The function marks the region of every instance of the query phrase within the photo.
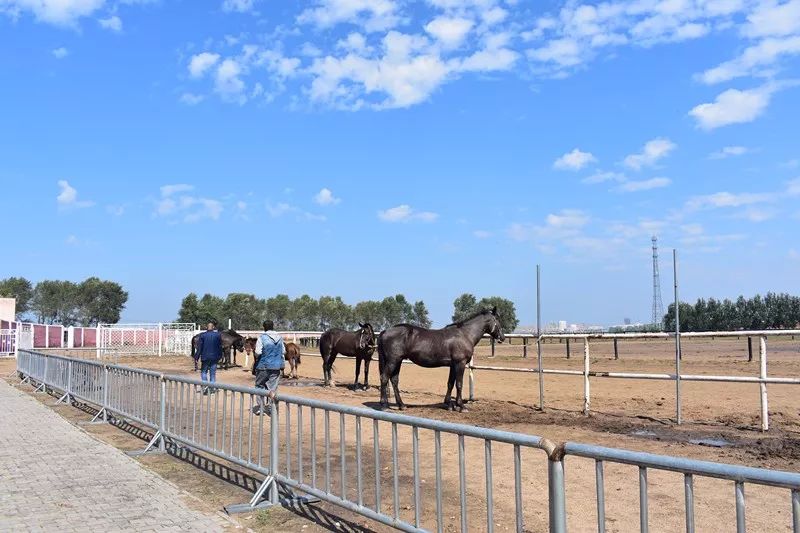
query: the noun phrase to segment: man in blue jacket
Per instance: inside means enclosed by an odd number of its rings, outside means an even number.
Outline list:
[[[210,320],[207,325],[207,330],[200,335],[198,339],[197,352],[198,356],[201,361],[201,378],[204,382],[208,381],[211,383],[216,383],[216,371],[217,365],[222,356],[222,341],[220,333],[217,330],[217,324],[216,320]],[[203,394],[216,393],[216,389],[209,389],[209,387],[203,387]]]
[[[257,340],[254,352],[257,358],[254,364],[253,370],[256,376],[255,383],[256,388],[265,388],[268,392],[266,403],[263,396],[258,396],[258,405],[253,408],[253,413],[257,415],[266,414],[271,414],[272,399],[277,390],[281,374],[285,365],[285,348],[283,339],[274,329],[274,322],[266,319],[263,323],[264,332]]]

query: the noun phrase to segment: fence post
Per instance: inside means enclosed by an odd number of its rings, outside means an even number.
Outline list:
[[[468,377],[469,385],[469,401],[472,402],[475,400],[474,397],[474,362],[475,354],[470,361],[468,367],[469,373]]]
[[[537,265],[536,270],[537,301],[536,305],[537,313],[537,346],[538,368],[539,392],[539,409],[544,410],[544,393],[543,376],[541,327],[541,303],[540,280],[540,265]]]
[[[619,359],[618,344],[618,340],[616,337],[613,339],[614,355],[614,359],[617,360]]]
[[[549,522],[550,533],[566,533],[566,514],[565,497],[564,474],[564,465],[563,458],[554,459],[549,456],[548,461]]]
[[[753,358],[752,337],[748,336],[748,362],[752,362]]]
[[[584,415],[588,415],[590,411],[590,384],[589,380],[590,364],[589,337],[584,337],[584,367],[583,371],[584,385],[584,402],[583,411]]]
[[[566,338],[566,358],[569,359],[570,359],[571,354],[570,341],[570,337]]]
[[[494,338],[492,338],[491,341],[491,358],[494,358],[496,354],[495,353],[495,347],[496,343]]]
[[[523,337],[523,358],[527,358],[528,356],[528,339],[527,337]]]
[[[678,282],[678,268],[677,251],[673,248],[674,302],[675,328],[675,348],[676,352],[675,359],[676,400],[676,421],[679,426],[682,422],[681,411],[681,345],[680,320]]]
[[[163,346],[162,348],[163,340],[163,324],[159,322],[158,327],[158,340],[157,338],[158,346],[158,356],[161,357],[163,352]]]
[[[766,336],[760,336],[760,348],[759,352],[760,358],[760,380],[761,378],[760,387],[761,413],[761,431],[768,431],[769,427],[768,401],[767,390],[767,385],[764,380],[767,378],[767,351]]]
[[[163,374],[160,377],[160,408],[159,425],[158,430],[161,435],[159,442],[159,451],[164,452],[166,451],[165,446],[166,416],[166,380]]]
[[[103,413],[103,422],[108,422],[108,408],[109,386],[109,370],[108,365],[104,365],[104,380],[103,403],[102,407]]]
[[[269,501],[275,505],[279,504],[279,495],[276,477],[279,463],[279,440],[278,436],[279,428],[279,422],[278,415],[279,403],[274,397],[271,403],[270,420],[270,474],[273,478],[272,484],[269,490]]]

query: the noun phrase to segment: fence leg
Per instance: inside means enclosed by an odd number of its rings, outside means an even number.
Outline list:
[[[565,497],[564,474],[564,465],[563,458],[554,459],[548,457],[548,481],[549,503],[549,515],[550,533],[566,533],[566,514]]]
[[[584,382],[584,400],[583,411],[584,415],[588,415],[590,411],[590,383],[589,381],[590,361],[589,342],[588,337],[584,339],[584,368],[583,372]]]
[[[760,358],[760,379],[762,380],[760,383],[761,420],[761,431],[768,431],[769,427],[768,401],[767,390],[767,385],[764,381],[767,377],[767,352],[766,337],[761,335],[760,340],[760,348],[759,352]]]
[[[753,337],[748,337],[748,362],[752,362],[753,358],[752,338]]]
[[[616,338],[613,339],[614,355],[614,359],[617,360],[619,359],[618,344],[618,339]]]
[[[71,402],[71,393],[72,371],[72,363],[71,359],[68,363],[67,391],[58,399],[55,405],[59,405],[62,401],[68,404],[72,403]]]
[[[471,359],[468,369],[469,369],[469,377],[468,375],[469,383],[469,402],[475,402],[474,391],[474,364]]]
[[[491,357],[494,358],[496,354],[495,351],[496,347],[496,343],[494,338],[492,338],[491,341]]]
[[[525,337],[523,339],[523,358],[527,358],[528,356],[528,339],[529,338]]]
[[[107,409],[108,401],[108,373],[109,375],[108,367],[104,365],[103,390],[103,402],[100,410],[93,418],[89,423],[96,423],[98,418],[102,417],[102,422],[97,422],[98,423],[106,423],[108,420],[108,413]]]
[[[46,384],[48,369],[48,365],[49,357],[46,357],[44,361],[44,373],[43,378],[41,382],[34,392],[40,392],[47,392]]]
[[[570,359],[571,353],[570,344],[570,340],[568,337],[566,340],[566,358],[569,359]]]

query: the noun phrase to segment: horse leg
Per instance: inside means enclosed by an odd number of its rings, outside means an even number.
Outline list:
[[[453,409],[453,406],[451,402],[451,396],[452,392],[455,382],[455,364],[451,363],[450,368],[446,395],[444,401],[445,409]]]
[[[365,364],[364,371],[364,383],[363,390],[369,390],[368,378],[369,374],[369,368],[371,360],[370,358],[367,358],[364,363]]]
[[[394,390],[396,400],[399,410],[406,410],[406,405],[402,401],[400,394],[399,383],[399,372],[402,365],[398,363],[396,368],[391,378],[392,385]]]
[[[381,365],[380,372],[380,394],[381,398],[380,403],[382,409],[389,409],[388,390],[388,385],[390,376],[393,369],[391,369],[389,364],[387,363]]]
[[[466,361],[461,361],[457,363],[456,372],[456,389],[457,393],[456,400],[456,405],[459,411],[463,412],[467,410],[464,406],[462,396],[462,388],[464,372],[466,367]]]
[[[360,373],[362,360],[360,356],[356,355],[355,378],[354,384],[353,387],[353,391],[356,391],[358,388],[358,380]]]

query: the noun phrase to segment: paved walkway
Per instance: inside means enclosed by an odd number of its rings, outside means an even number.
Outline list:
[[[0,531],[57,531],[61,532],[94,531],[222,531],[230,527],[230,523],[220,516],[194,510],[187,505],[187,495],[115,448],[95,439],[34,399],[0,379]]]

